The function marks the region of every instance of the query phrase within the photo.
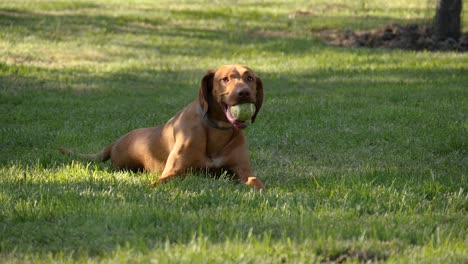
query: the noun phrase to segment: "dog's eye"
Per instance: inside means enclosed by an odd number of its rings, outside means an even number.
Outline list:
[[[224,77],[223,79],[222,77],[222,81],[225,83],[229,82],[229,78],[228,77]]]
[[[248,76],[247,79],[247,81],[251,82],[255,79],[251,76]]]

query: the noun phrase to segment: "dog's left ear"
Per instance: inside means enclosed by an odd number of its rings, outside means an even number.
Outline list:
[[[256,110],[254,114],[251,119],[252,124],[253,123],[262,105],[263,101],[263,84],[262,80],[258,77],[256,79],[256,100],[255,107],[256,105]]]
[[[215,70],[208,70],[203,78],[202,78],[199,90],[199,95],[198,93],[200,107],[201,107],[205,115],[208,111],[209,103],[209,97],[213,88],[213,79],[215,72]]]

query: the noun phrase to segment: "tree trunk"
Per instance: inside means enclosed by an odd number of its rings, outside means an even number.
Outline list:
[[[437,6],[436,11],[434,28],[435,32],[435,36],[437,40],[443,40],[451,38],[457,41],[460,37],[461,33],[461,20],[462,0],[437,0]]]

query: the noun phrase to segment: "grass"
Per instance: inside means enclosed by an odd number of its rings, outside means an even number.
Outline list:
[[[202,1],[113,1],[0,1],[0,262],[69,263],[75,262],[280,263],[357,262],[376,261],[394,263],[464,263],[468,261],[468,181],[467,177],[468,107],[467,54],[452,52],[438,53],[329,47],[313,33],[324,28],[369,29],[392,23],[426,23],[433,14],[433,5],[424,0],[407,1],[252,1],[211,3]],[[246,63],[264,79],[266,99],[256,123],[246,130],[253,164],[258,176],[266,183],[267,191],[260,193],[226,179],[216,180],[192,173],[154,189],[146,185],[159,175],[115,171],[108,165],[63,157],[55,149],[60,146],[71,147],[83,152],[94,152],[130,130],[163,123],[196,97],[198,84],[206,69],[229,63]],[[465,10],[464,25],[468,25]]]

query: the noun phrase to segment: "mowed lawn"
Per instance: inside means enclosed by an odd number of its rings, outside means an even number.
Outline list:
[[[420,52],[378,49],[332,47],[321,41],[316,32],[326,29],[376,29],[388,24],[429,23],[435,7],[427,0],[371,1],[144,1],[99,0],[95,1],[0,1],[0,263],[97,262],[118,263],[286,263],[359,262],[420,263],[468,263],[468,54],[453,52]],[[228,179],[214,179],[193,172],[153,189],[147,184],[160,175],[113,170],[109,164],[65,157],[56,151],[58,147],[69,147],[80,152],[96,152],[130,130],[162,124],[197,96],[199,83],[206,70],[230,63],[248,64],[264,80],[265,102],[256,122],[246,129],[251,159],[257,175],[266,185],[266,191],[258,192]],[[468,13],[464,11],[464,24],[468,25]]]

